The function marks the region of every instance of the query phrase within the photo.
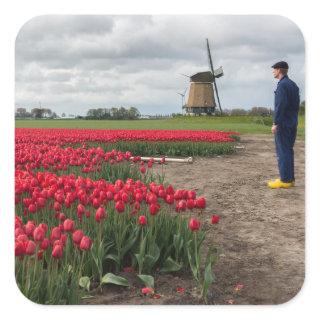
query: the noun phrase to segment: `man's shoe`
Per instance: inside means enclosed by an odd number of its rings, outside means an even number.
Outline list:
[[[281,182],[281,180],[282,179],[278,178],[273,181],[274,182]],[[293,181],[289,182],[293,185],[291,186],[295,186],[295,180],[291,180]],[[270,180],[270,182],[271,182],[271,181]]]
[[[269,181],[268,183],[268,187],[272,189],[285,188],[290,188],[294,186],[294,181],[292,182],[283,182],[279,179],[277,179],[273,181]]]

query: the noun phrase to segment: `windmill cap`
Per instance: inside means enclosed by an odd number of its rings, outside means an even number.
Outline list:
[[[288,63],[284,61],[279,61],[281,62],[278,62],[273,65],[272,64],[272,68],[277,69],[279,68],[284,69],[289,69]]]

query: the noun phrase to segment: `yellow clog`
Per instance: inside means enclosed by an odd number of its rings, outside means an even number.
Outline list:
[[[272,189],[285,188],[290,188],[294,186],[294,182],[288,182],[290,183],[283,182],[279,179],[277,179],[273,181],[269,181],[268,183],[268,187]]]

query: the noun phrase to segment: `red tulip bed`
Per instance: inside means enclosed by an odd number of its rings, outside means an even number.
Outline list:
[[[97,147],[101,147],[105,150],[110,151],[114,149],[125,152],[130,151],[134,154],[148,156],[159,156],[163,155],[170,156],[208,156],[222,154],[232,153],[234,149],[234,142],[239,139],[239,133],[233,132],[194,130],[103,130],[81,129],[16,129],[16,134],[21,142],[37,144],[43,144],[44,140],[49,145],[58,145],[62,146],[71,145],[89,145]]]
[[[97,130],[58,130],[18,129],[16,133],[15,184],[15,201],[16,205],[15,228],[16,277],[19,288],[25,296],[33,301],[44,304],[79,304],[83,296],[88,295],[93,287],[98,288],[112,284],[126,287],[130,285],[127,279],[118,273],[129,269],[134,272],[141,285],[141,291],[136,294],[155,296],[156,292],[155,272],[166,273],[186,272],[191,274],[198,284],[199,290],[205,302],[209,288],[213,281],[212,267],[216,258],[216,248],[203,249],[203,243],[207,232],[212,232],[213,226],[204,229],[200,222],[200,216],[205,214],[206,200],[193,190],[176,189],[164,180],[163,174],[155,174],[152,167],[156,165],[152,159],[145,165],[138,156],[133,156],[131,152],[105,151],[100,147],[89,146],[89,142],[104,143],[109,140],[107,134]],[[219,216],[213,215],[211,220],[214,225],[219,221]],[[165,166],[165,157],[158,165]]]

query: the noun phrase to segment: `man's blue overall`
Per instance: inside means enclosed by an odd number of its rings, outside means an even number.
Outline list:
[[[294,171],[294,154],[293,147],[296,139],[298,120],[298,115],[300,100],[298,87],[288,76],[284,76],[278,83],[275,93],[274,125],[277,125],[277,130],[275,136],[276,151],[280,176],[281,180],[284,182],[291,182],[295,180]]]

